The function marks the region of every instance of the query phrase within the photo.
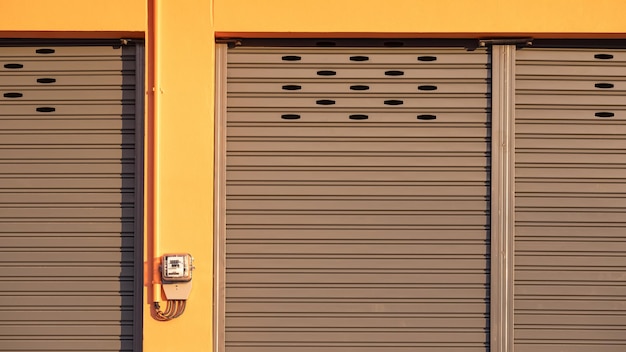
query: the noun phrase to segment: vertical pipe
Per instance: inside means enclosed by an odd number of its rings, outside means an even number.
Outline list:
[[[159,167],[160,151],[159,143],[160,139],[159,116],[161,110],[160,101],[161,90],[160,83],[160,74],[161,70],[159,49],[160,49],[159,41],[160,35],[159,31],[160,21],[160,0],[151,0],[149,6],[150,6],[149,45],[150,50],[149,59],[149,90],[150,102],[149,106],[150,112],[150,142],[151,151],[149,160],[150,164],[150,206],[149,210],[151,215],[150,223],[151,229],[151,250],[150,257],[152,260],[151,270],[152,280],[152,302],[161,302],[161,284],[159,272],[160,238],[160,233],[161,229],[160,222],[160,205],[159,200],[160,176]]]
[[[513,324],[514,254],[514,208],[514,161],[515,151],[514,142],[515,76],[515,45],[495,45],[491,47],[492,57],[492,172],[491,183],[491,313],[490,339],[491,352],[513,352]]]

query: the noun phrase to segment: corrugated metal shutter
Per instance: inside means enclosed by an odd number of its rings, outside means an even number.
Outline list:
[[[0,351],[133,351],[133,325],[142,323],[134,320],[136,203],[135,158],[135,47],[89,46],[40,46],[0,47]]]
[[[334,351],[487,351],[488,347],[489,180],[488,57],[486,50],[385,48],[240,48],[230,50],[228,57],[228,78],[226,182],[225,346],[227,352]]]
[[[626,347],[626,286],[624,282],[626,267],[626,160],[624,152],[626,148],[626,51],[582,49],[522,49],[517,55],[516,165],[515,334],[516,351],[624,351]]]

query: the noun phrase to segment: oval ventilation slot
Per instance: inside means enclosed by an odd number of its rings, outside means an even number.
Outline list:
[[[57,110],[53,107],[39,107],[35,109],[37,110],[35,111],[40,112],[47,113],[54,112]]]
[[[36,80],[38,81],[36,82],[44,84],[56,83],[56,79],[54,78],[40,78]]]
[[[402,105],[403,103],[403,101],[401,100],[385,100],[384,103],[386,105]]]
[[[51,54],[55,53],[55,49],[47,48],[40,48],[42,49],[37,49],[35,52],[38,54]]]
[[[336,72],[335,71],[327,70],[323,70],[321,71],[317,71],[317,75],[322,76],[335,76],[336,74]]]
[[[335,104],[335,100],[325,99],[321,99],[323,100],[318,100],[317,99],[316,104],[321,105],[333,105]]]
[[[391,41],[387,42],[384,42],[384,46],[389,47],[400,47],[404,46],[404,42],[398,41]]]
[[[353,114],[349,116],[349,119],[354,120],[367,120],[369,118],[368,115],[360,114]]]
[[[596,112],[595,115],[596,117],[605,118],[610,118],[615,116],[615,114],[611,112]]]
[[[603,89],[607,89],[614,88],[614,84],[610,83],[596,83],[595,86],[597,88]]]
[[[23,97],[23,94],[18,92],[8,92],[3,94],[3,96],[6,98],[19,98]]]
[[[424,115],[417,115],[417,119],[422,120],[435,120],[437,118],[436,115],[426,114],[422,114]]]
[[[420,85],[419,87],[418,85],[418,90],[425,91],[433,91],[438,89],[438,87],[434,85]]]
[[[328,41],[320,41],[322,42],[317,42],[316,45],[320,47],[332,47],[336,46],[336,42]]]
[[[404,74],[404,72],[403,71],[395,70],[389,70],[391,71],[386,71],[385,74],[387,76],[403,76]]]
[[[285,114],[281,115],[281,118],[287,120],[296,120],[301,118],[301,116],[297,114]]]
[[[4,65],[4,68],[11,69],[19,69],[23,68],[23,65],[18,63],[9,63]]]
[[[282,89],[285,90],[293,91],[302,89],[302,86],[298,85],[284,85],[283,84]]]
[[[420,56],[416,59],[419,61],[427,62],[436,61],[437,59],[437,57],[433,56]]]
[[[301,59],[301,57],[300,56],[292,55],[285,55],[287,56],[282,56],[282,60],[285,61],[300,61]]]
[[[615,57],[611,54],[595,54],[594,57],[595,59],[606,60],[612,59]]]
[[[349,89],[357,91],[362,91],[369,90],[370,88],[369,86],[365,85],[353,85],[349,87],[351,88]]]
[[[356,62],[368,61],[369,59],[369,57],[365,56],[351,56],[350,59],[350,61],[358,61]]]

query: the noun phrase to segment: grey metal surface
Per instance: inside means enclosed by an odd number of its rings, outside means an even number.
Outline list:
[[[536,351],[623,351],[626,345],[626,326],[624,273],[626,269],[624,238],[626,231],[626,160],[624,156],[626,129],[626,100],[622,89],[626,72],[626,51],[597,49],[523,49],[517,54],[516,167],[515,345],[517,352]],[[612,112],[615,116],[607,118],[594,116],[599,112]],[[613,59],[596,59],[597,54],[613,55]]]
[[[138,96],[135,91],[137,62],[135,47],[79,46],[44,46],[0,47],[0,269],[0,351],[139,351],[134,337],[141,325],[134,307],[137,302],[137,249],[138,213],[136,200],[141,194],[135,174],[142,160],[137,160],[137,137],[135,104]]]
[[[490,328],[491,352],[513,352],[513,330],[514,317],[513,313],[514,257],[514,237],[515,205],[514,188],[515,170],[514,166],[515,158],[514,131],[515,109],[515,63],[516,45],[494,45],[491,50],[492,54],[492,125],[491,192],[492,196],[491,203],[491,294],[490,299],[491,305]]]
[[[225,183],[225,278],[224,315],[224,352],[270,351],[434,351],[488,351],[490,219],[489,156],[488,56],[485,50],[470,52],[460,49],[237,48],[229,51]],[[301,56],[299,61],[284,61],[282,56]],[[369,90],[352,90],[353,85],[367,85]],[[351,61],[351,56],[367,56],[369,60]],[[423,85],[451,88],[420,90]],[[283,85],[300,85],[302,89],[288,90]],[[336,75],[319,75],[318,71],[335,71]],[[335,100],[334,104],[319,104],[319,100]],[[436,57],[422,62],[420,56]]]

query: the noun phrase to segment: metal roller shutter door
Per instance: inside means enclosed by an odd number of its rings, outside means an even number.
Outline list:
[[[136,286],[140,276],[135,274],[135,235],[141,236],[135,218],[138,209],[135,170],[142,167],[136,156],[135,100],[136,50],[135,46],[80,46],[55,45],[51,46],[0,46],[0,351],[128,351],[139,350],[140,342],[133,339],[134,329],[141,326],[141,321],[135,319]]]
[[[626,347],[626,286],[623,281],[626,270],[626,159],[624,153],[626,146],[626,50],[566,49],[523,49],[517,53],[516,136],[516,189],[515,294],[515,351],[623,351]]]
[[[486,50],[383,48],[239,48],[229,50],[227,76],[226,216],[225,255],[225,352],[335,351],[488,351],[489,231],[489,159],[488,56]]]

